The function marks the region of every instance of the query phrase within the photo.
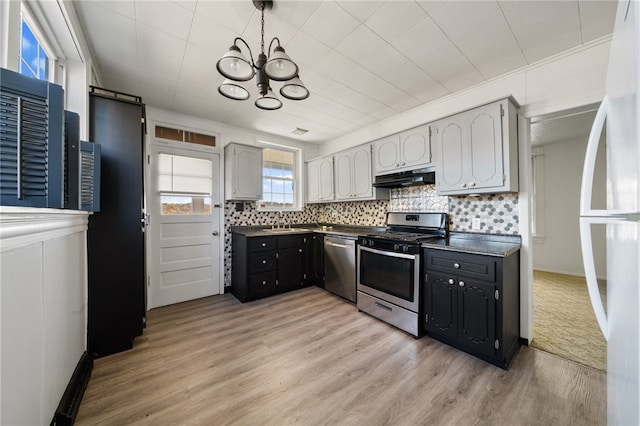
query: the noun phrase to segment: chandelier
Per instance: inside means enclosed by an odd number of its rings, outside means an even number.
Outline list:
[[[284,85],[280,89],[280,93],[283,97],[293,100],[302,100],[309,97],[309,92],[298,76],[299,69],[296,63],[286,54],[277,37],[272,38],[265,56],[264,29],[264,11],[272,7],[274,1],[264,1],[254,0],[253,4],[262,13],[261,26],[261,51],[255,63],[251,49],[246,42],[240,37],[235,38],[233,44],[229,49],[217,62],[217,70],[225,79],[218,89],[219,93],[228,98],[236,100],[247,100],[250,96],[249,91],[237,82],[248,81],[255,76],[260,97],[254,102],[257,107],[266,110],[276,110],[282,106],[282,102],[274,93],[270,85],[270,80],[283,81]],[[238,45],[241,41],[248,51],[251,58],[250,62],[243,54]],[[278,43],[272,52],[274,42]]]

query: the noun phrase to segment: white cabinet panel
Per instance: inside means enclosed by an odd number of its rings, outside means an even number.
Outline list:
[[[336,201],[352,201],[371,200],[384,198],[388,198],[388,190],[375,188],[373,186],[371,144],[367,144],[335,154],[335,180],[336,192],[335,197]]]
[[[225,148],[225,200],[260,200],[262,197],[262,167],[263,163],[262,148],[234,143],[229,143]]]
[[[423,125],[373,142],[373,160],[375,176],[427,167],[432,165],[430,134],[430,130],[428,125]]]
[[[518,192],[518,171],[517,167],[518,153],[517,130],[516,122],[517,118],[515,107],[508,99],[499,101],[445,118],[432,124],[434,135],[434,148],[436,160],[436,182],[438,193],[442,195],[512,192]]]
[[[1,379],[0,402],[0,424],[49,424],[74,370],[86,347],[87,245],[86,233],[88,213],[49,209],[29,209],[0,206],[0,280],[2,287],[0,294],[0,373]]]
[[[43,359],[44,353],[43,326],[42,261],[42,244],[36,244],[26,247],[2,253],[2,265],[0,279],[2,283],[1,326],[2,349],[1,366],[2,379],[1,384],[1,413],[0,424],[41,424],[48,423],[50,419],[41,418],[43,409],[42,404],[42,397],[44,377]]]
[[[333,166],[333,157],[324,157],[307,162],[307,203],[322,203],[334,200],[334,184],[333,179],[334,175]]]

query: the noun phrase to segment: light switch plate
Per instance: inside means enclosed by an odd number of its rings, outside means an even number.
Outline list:
[[[482,226],[481,219],[479,218],[473,218],[472,223],[472,229],[476,230],[480,230]]]

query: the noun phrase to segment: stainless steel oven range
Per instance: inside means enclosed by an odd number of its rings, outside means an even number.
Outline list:
[[[446,238],[448,234],[448,215],[444,213],[412,213],[388,212],[387,217],[387,230],[358,238],[357,255],[357,309],[363,311],[418,337],[422,334],[420,323],[420,284],[422,269],[420,260],[421,242],[433,238]]]

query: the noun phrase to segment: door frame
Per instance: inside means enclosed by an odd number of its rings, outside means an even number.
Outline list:
[[[149,209],[147,196],[150,192],[151,173],[150,160],[152,145],[156,147],[169,148],[178,154],[182,152],[186,156],[194,152],[217,154],[219,158],[218,189],[220,196],[219,204],[213,204],[211,208],[219,208],[220,212],[218,220],[218,227],[220,235],[218,239],[218,294],[224,294],[225,290],[224,276],[225,272],[224,259],[224,205],[225,201],[224,190],[224,155],[223,151],[224,141],[218,129],[203,128],[185,124],[147,118],[148,127],[145,142],[144,165],[145,182],[144,213],[148,220]],[[215,147],[155,138],[155,125],[212,135],[216,140]],[[147,265],[151,265],[151,250],[150,231],[147,223],[145,231],[145,258]],[[146,270],[145,310],[149,311],[150,271]]]

